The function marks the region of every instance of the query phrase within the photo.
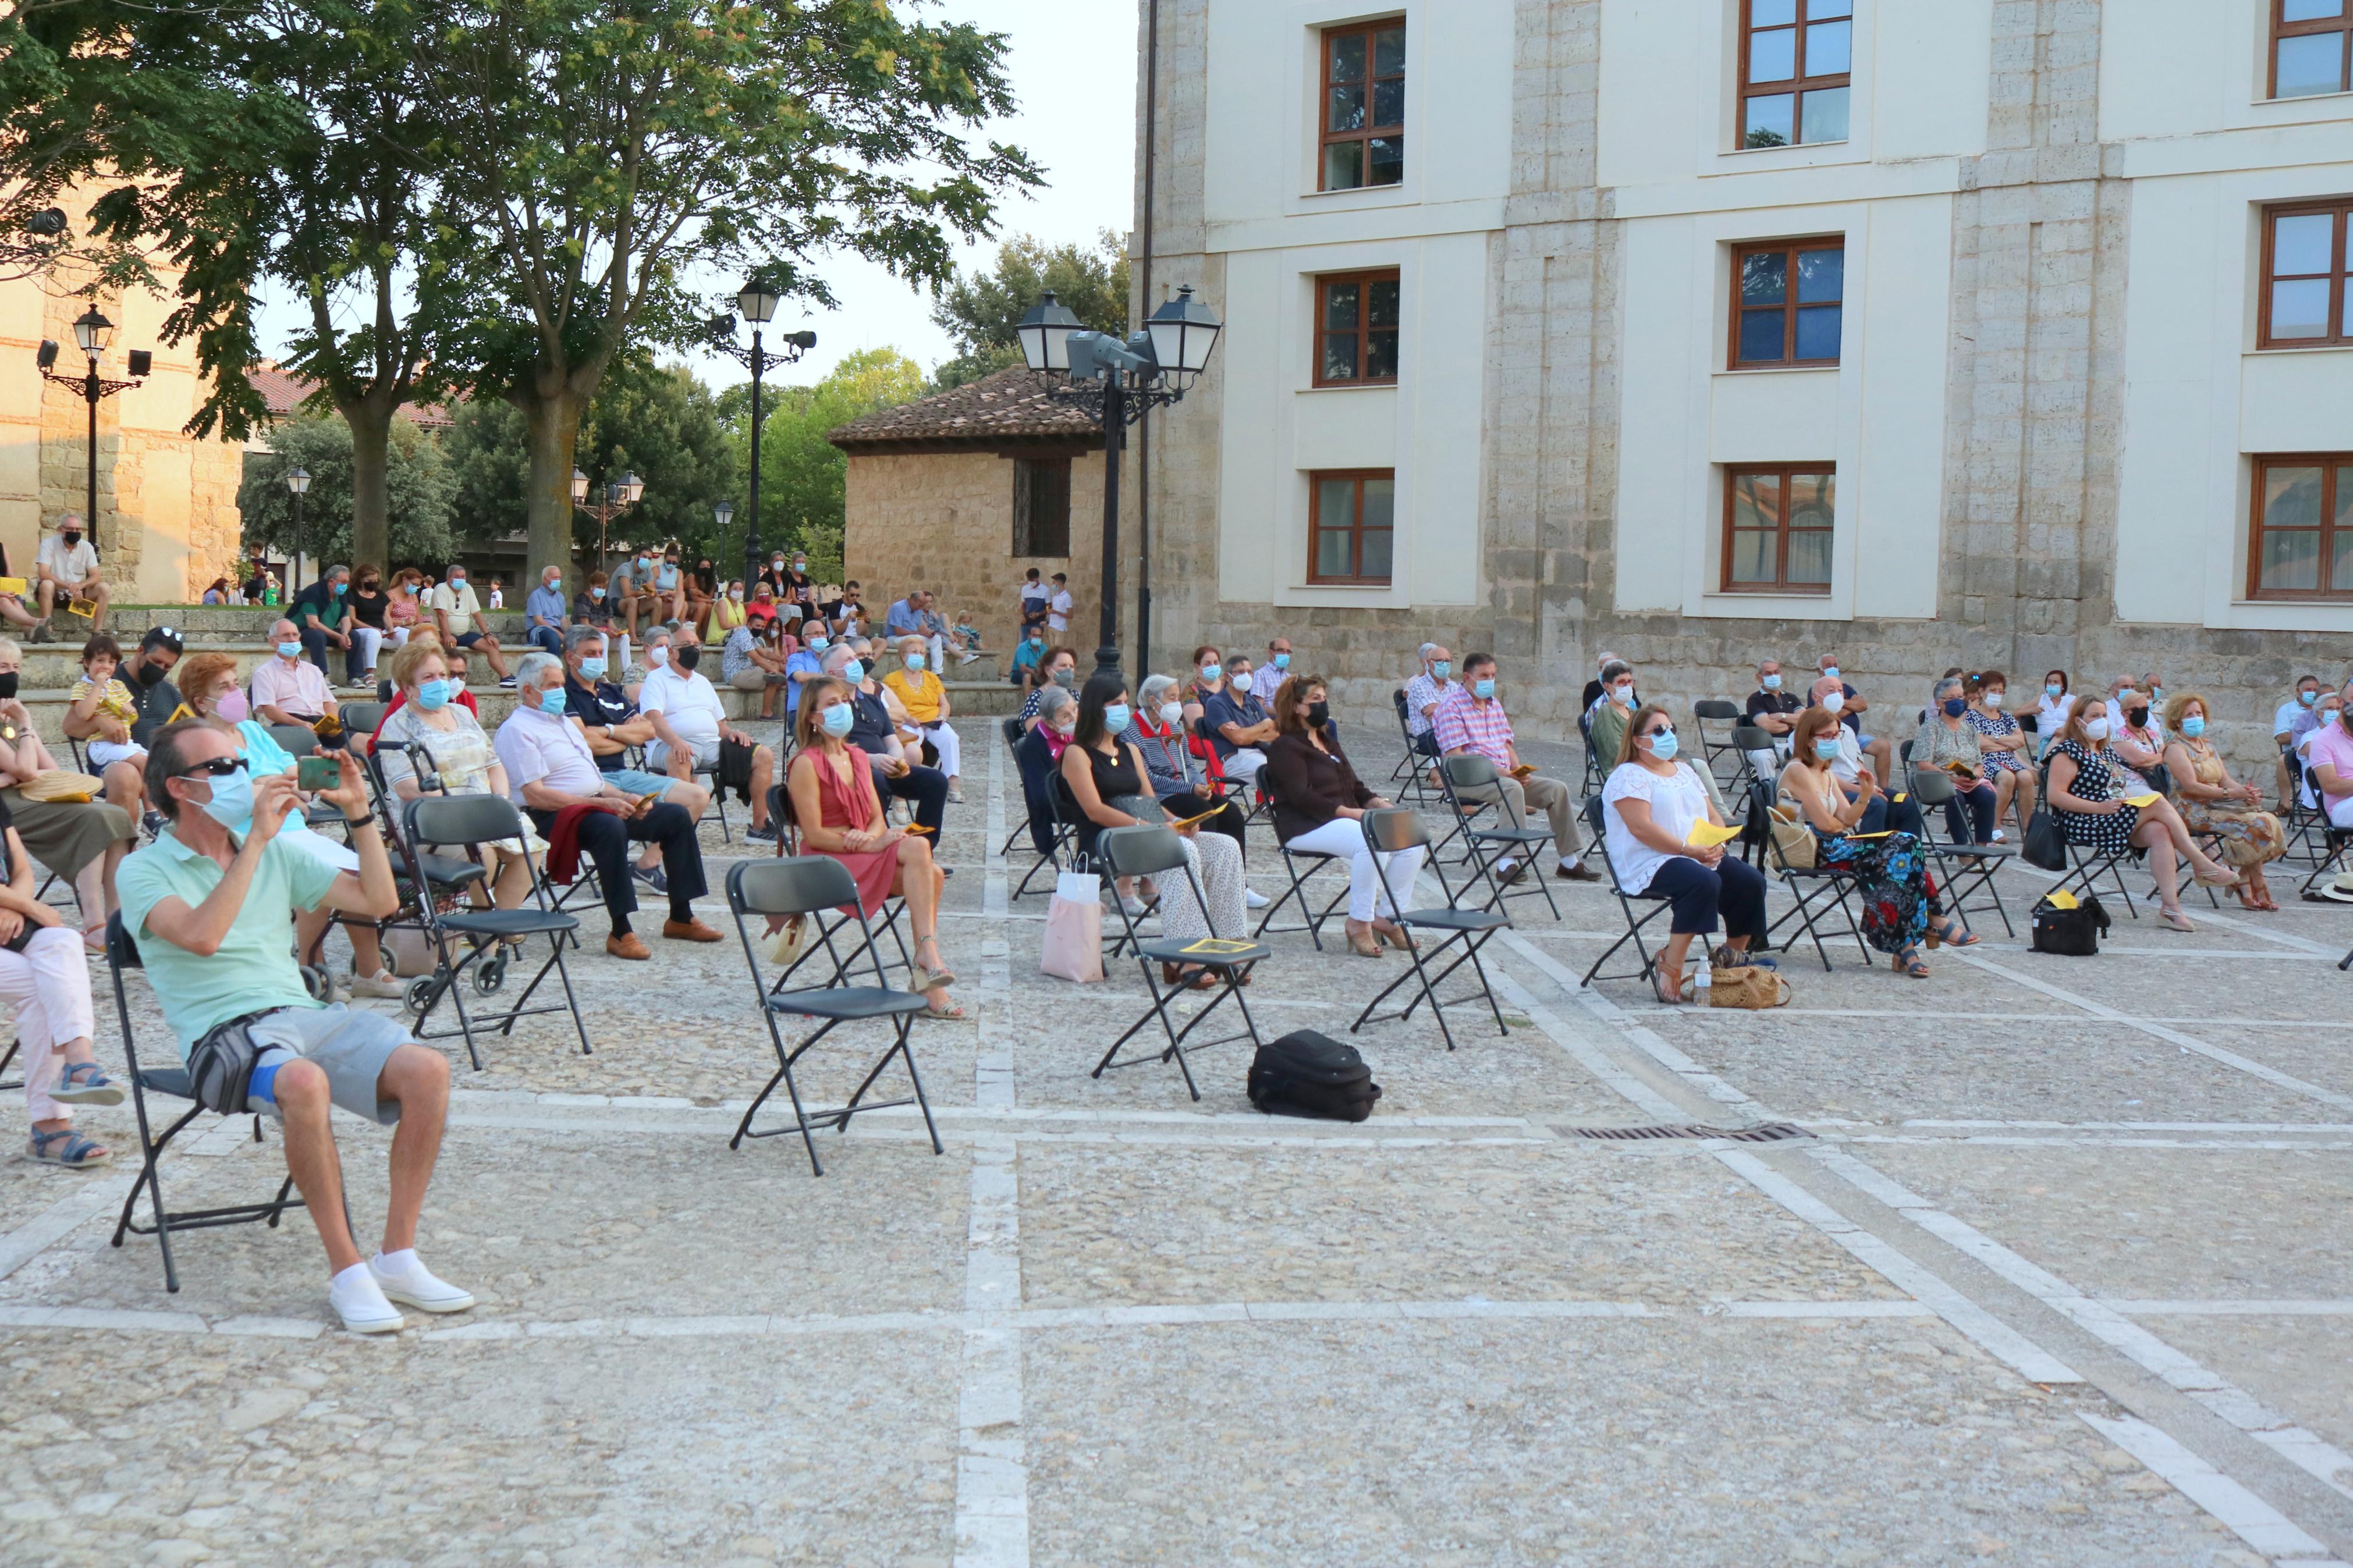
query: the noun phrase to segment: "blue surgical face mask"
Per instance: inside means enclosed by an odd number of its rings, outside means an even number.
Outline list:
[[[599,679],[607,673],[607,660],[601,657],[584,657],[580,662],[579,672],[584,680],[592,681]]]
[[[811,652],[820,652],[828,646],[828,639],[822,636],[813,635],[807,638],[807,646]]]
[[[2203,735],[2206,726],[2206,720],[2201,716],[2192,715],[2182,720],[2180,728],[2185,735],[2193,738]]]
[[[206,815],[241,837],[250,830],[255,808],[254,788],[249,768],[242,768],[231,773],[209,778],[212,797],[200,807]]]
[[[1612,688],[1609,693],[1611,700],[1624,707],[1633,706],[1634,691],[1630,684]]]
[[[860,661],[853,658],[845,664],[841,672],[842,678],[855,684],[864,679],[864,667]]]
[[[1835,680],[1841,679],[1841,672],[1838,667],[1833,665],[1824,668],[1822,673],[1824,678]]]
[[[1659,761],[1671,761],[1679,752],[1679,738],[1673,730],[1657,731],[1651,737],[1652,755]]]
[[[536,694],[539,704],[543,711],[550,713],[562,713],[565,705],[565,691],[560,687],[543,689]]]
[[[1958,718],[1966,711],[1968,704],[1963,698],[1947,699],[1942,704],[1942,710],[1948,717]]]
[[[1132,718],[1132,710],[1129,704],[1123,703],[1107,704],[1103,710],[1103,721],[1108,733],[1117,735],[1126,729]]]
[[[1221,664],[1214,662],[1201,667],[1198,678],[1204,681],[1214,683],[1221,679],[1223,672]]]
[[[1482,700],[1490,700],[1494,696],[1495,682],[1493,677],[1482,679],[1473,683],[1473,692],[1476,697]]]
[[[1285,652],[1273,654],[1270,661],[1274,669],[1287,670],[1291,663],[1291,655]]]
[[[592,600],[602,601],[607,595],[607,589],[600,587],[593,587],[589,590]]]
[[[301,653],[301,644],[298,641],[283,641],[277,645],[277,650],[280,655],[289,658],[299,658]]]
[[[1782,685],[1782,677],[1778,673],[1762,677],[1760,681],[1761,689],[1769,691],[1778,691]]]
[[[820,715],[821,727],[827,734],[837,738],[847,735],[854,726],[855,717],[853,709],[848,702],[839,702],[825,707]]]
[[[2316,701],[2319,694],[2316,689],[2312,690],[2300,690],[2297,695],[2300,703],[2307,707],[2313,706]]]
[[[912,671],[920,672],[925,668],[927,662],[927,656],[921,654],[910,654],[903,661],[906,668]]]
[[[2045,690],[2048,697],[2055,699],[2063,695],[2064,690],[2063,685],[2057,683],[2046,683]]]
[[[1841,742],[1833,736],[1817,737],[1814,743],[1815,752],[1818,758],[1825,762],[1833,760],[1841,753]]]
[[[1450,678],[1451,670],[1451,660],[1434,660],[1430,666],[1431,676],[1437,680],[1443,681]]]
[[[437,678],[420,683],[417,689],[417,706],[427,711],[437,710],[446,706],[452,696],[452,684],[448,679]]]

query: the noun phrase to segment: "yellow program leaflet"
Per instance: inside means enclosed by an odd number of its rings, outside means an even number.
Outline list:
[[[2147,792],[2140,794],[2123,797],[2124,804],[2144,808],[2156,803],[2160,797],[2156,792]]]
[[[1704,847],[1725,844],[1738,837],[1741,830],[1736,827],[1721,826],[1706,821],[1694,822],[1688,832],[1684,842],[1687,847]]]

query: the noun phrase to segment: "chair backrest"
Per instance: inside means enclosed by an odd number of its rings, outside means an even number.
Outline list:
[[[386,702],[354,701],[339,704],[338,715],[346,733],[373,733],[382,722]]]
[[[121,912],[118,910],[108,917],[105,936],[106,951],[110,963],[119,969],[143,968],[143,963],[135,941],[126,926]]]
[[[1500,771],[1493,759],[1475,753],[1451,753],[1442,759],[1442,773],[1448,784],[1456,789],[1473,788],[1494,784],[1500,775]]]
[[[855,879],[841,861],[827,856],[807,855],[772,858],[738,860],[729,868],[725,889],[732,908],[739,914],[791,916],[860,903]]]
[[[1018,715],[1006,717],[1000,723],[1000,731],[1008,748],[1018,747],[1024,735],[1021,721]]]
[[[1428,830],[1419,813],[1406,807],[1388,807],[1366,811],[1360,819],[1367,847],[1377,854],[1389,854],[1418,847],[1426,847],[1430,842]]]
[[[1598,794],[1588,797],[1580,808],[1588,831],[1588,842],[1598,846],[1603,844],[1606,827],[1604,797]]]
[[[403,817],[406,839],[411,845],[469,846],[524,836],[526,828],[520,813],[507,798],[491,794],[450,795],[424,795],[405,804]]]
[[[1744,723],[1734,730],[1732,744],[1742,752],[1771,750],[1773,746],[1773,736],[1761,727]]]
[[[1923,767],[1912,771],[1911,783],[1918,804],[1923,809],[1942,805],[1953,798],[1957,790],[1955,782],[1942,768]]]
[[[315,732],[305,726],[294,724],[272,724],[268,726],[268,731],[274,742],[290,755],[299,758],[315,753],[318,749],[318,738]]]
[[[1907,739],[1900,743],[1898,751],[1899,761],[1905,764],[1909,764],[1915,743],[1915,740]]]
[[[1743,717],[1742,710],[1727,700],[1718,699],[1704,699],[1694,701],[1693,710],[1696,720],[1736,721]]]
[[[1109,874],[1119,877],[1153,876],[1187,865],[1184,840],[1175,830],[1165,826],[1139,826],[1107,829],[1097,837],[1097,854]]]

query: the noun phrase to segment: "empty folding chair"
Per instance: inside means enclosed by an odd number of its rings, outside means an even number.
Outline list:
[[[1753,816],[1753,805],[1758,798],[1757,786],[1764,785],[1763,799],[1769,802],[1777,792],[1779,754],[1774,750],[1774,737],[1758,725],[1742,724],[1735,728],[1730,744],[1738,760],[1735,776],[1738,792],[1739,822],[1743,827],[1742,857],[1762,868],[1764,838],[1768,836],[1765,821]]]
[[[142,1068],[128,1014],[123,971],[143,967],[137,947],[118,912],[108,919],[106,952],[121,1031],[124,1058],[142,1147],[140,1171],[120,1213],[111,1244],[121,1247],[128,1233],[157,1237],[168,1293],[180,1289],[171,1239],[174,1232],[259,1222],[275,1228],[286,1209],[304,1207],[303,1200],[294,1194],[290,1171],[269,1200],[205,1209],[172,1211],[162,1191],[159,1164],[166,1149],[206,1108],[195,1100],[189,1075],[185,1067]],[[148,1103],[149,1093],[188,1102],[188,1109],[157,1133]],[[149,1219],[143,1225],[134,1218],[142,1192],[148,1199]],[[253,1141],[262,1142],[261,1115],[253,1115]]]
[[[1510,921],[1493,910],[1461,908],[1441,864],[1428,856],[1424,861],[1438,879],[1445,900],[1442,905],[1397,910],[1388,883],[1388,862],[1405,850],[1430,846],[1428,832],[1418,813],[1404,807],[1366,810],[1360,819],[1366,843],[1381,872],[1376,913],[1386,911],[1405,932],[1410,968],[1373,997],[1350,1026],[1353,1034],[1370,1023],[1405,1020],[1427,999],[1451,1052],[1456,1047],[1443,1009],[1484,1000],[1504,1035],[1509,1033],[1478,955],[1480,948]],[[1436,989],[1466,962],[1472,965],[1481,986],[1478,994],[1441,999]],[[1376,1016],[1380,1004],[1409,981],[1416,984],[1416,992],[1400,1012]],[[1430,969],[1459,941],[1463,949],[1433,975]],[[1420,939],[1425,932],[1439,939],[1425,951]]]
[[[739,1150],[744,1140],[799,1131],[816,1176],[824,1173],[814,1145],[813,1130],[828,1126],[844,1132],[853,1114],[912,1104],[920,1109],[935,1153],[944,1152],[913,1055],[909,1036],[913,1019],[928,1009],[923,994],[889,987],[877,963],[874,985],[856,984],[827,933],[822,940],[833,966],[823,985],[773,989],[748,921],[807,917],[839,909],[852,911],[870,957],[875,952],[854,879],[841,862],[822,855],[736,861],[726,878],[726,893],[779,1067],[744,1112],[729,1147]],[[793,1069],[808,1050],[843,1024],[884,1021],[892,1029],[892,1042],[840,1109],[811,1113],[799,1094]],[[910,1099],[864,1103],[864,1096],[894,1058],[903,1060],[913,1092]],[[780,1081],[787,1089],[795,1118],[790,1126],[754,1130],[753,1121]],[[789,1047],[778,1024],[780,1016],[818,1021],[815,1032]]]
[[[1912,770],[1912,789],[1928,828],[1922,846],[1938,868],[1947,910],[1967,931],[1971,926],[1968,917],[1972,897],[1982,892],[2011,937],[2016,936],[1995,880],[1996,872],[2017,855],[2015,847],[2005,844],[1976,844],[1966,836],[1952,837],[1949,819],[1946,824],[1946,838],[1937,837],[1934,816],[1957,792],[1953,778],[1940,768]]]
[[[443,912],[435,898],[419,900],[428,951],[447,956],[438,965],[416,1011],[415,1037],[420,1041],[463,1037],[475,1070],[482,1068],[472,1019],[468,1016],[463,993],[469,980],[482,997],[494,994],[505,983],[510,942],[518,959],[531,936],[545,936],[551,944],[548,957],[506,1013],[481,1023],[507,1037],[522,1017],[569,1011],[585,1056],[592,1051],[565,961],[565,942],[575,939],[578,919],[552,906],[537,864],[525,857],[532,879],[528,902],[513,910],[467,908]],[[412,878],[422,885],[427,879],[419,858],[427,846],[469,849],[502,840],[526,841],[529,825],[508,799],[490,795],[433,795],[407,802],[403,812],[403,842],[411,858]],[[552,969],[565,992],[564,1005],[529,1005],[530,999]],[[431,1012],[444,994],[452,999],[459,1027],[434,1032],[427,1028]]]
[[[1410,722],[1410,712],[1407,692],[1402,687],[1393,690],[1393,702],[1405,752],[1389,777],[1390,784],[1403,786],[1400,798],[1410,798],[1417,807],[1426,807],[1429,803],[1429,792],[1424,774],[1430,761],[1417,747]]]
[[[1820,922],[1834,905],[1847,923],[1847,934],[1852,934],[1868,965],[1873,956],[1846,894],[1856,885],[1852,874],[1834,867],[1791,865],[1768,828],[1765,833],[1766,873],[1779,879],[1795,900],[1793,907],[1773,921],[1767,931],[1767,941],[1789,921],[1797,920],[1812,941],[1826,972],[1832,970]],[[1761,822],[1768,817],[1773,798],[1762,783],[1753,785],[1751,809]]]
[[[1492,759],[1472,753],[1455,753],[1442,758],[1440,780],[1456,824],[1456,832],[1448,836],[1448,843],[1459,836],[1468,847],[1468,860],[1492,894],[1483,908],[1500,909],[1507,898],[1541,895],[1556,921],[1561,916],[1539,862],[1537,846],[1552,842],[1550,828],[1505,825],[1501,805],[1497,805],[1497,826],[1483,828],[1475,825],[1476,804],[1465,801],[1463,792],[1493,788],[1499,797],[1501,772]],[[1507,859],[1516,860],[1521,876],[1511,884],[1499,879],[1493,868]],[[1512,891],[1518,882],[1533,882],[1533,888]]]
[[[1580,987],[1591,985],[1596,980],[1632,979],[1648,982],[1656,962],[1641,934],[1650,922],[1672,909],[1667,895],[1649,891],[1629,892],[1620,880],[1608,851],[1604,823],[1605,802],[1599,795],[1589,798],[1582,807],[1592,853],[1599,853],[1629,929],[1596,959],[1580,981]],[[1642,962],[1639,970],[1630,974],[1601,974],[1602,965],[1630,940]],[[1651,906],[1638,916],[1634,907],[1639,901]]]
[[[1156,1017],[1169,1042],[1157,1059],[1176,1062],[1193,1100],[1201,1100],[1186,1053],[1243,1039],[1261,1043],[1240,986],[1256,964],[1272,953],[1260,943],[1206,939],[1189,942],[1170,938],[1145,940],[1123,900],[1113,900],[1125,930],[1125,943],[1134,953],[1152,1000],[1150,1008],[1112,1044],[1091,1076],[1099,1079],[1107,1068],[1136,1065],[1149,1058],[1116,1060],[1121,1048]],[[1097,837],[1097,854],[1106,876],[1166,878],[1173,873],[1186,878],[1198,908],[1208,908],[1180,836],[1166,826],[1138,826],[1104,829]],[[1167,1014],[1167,1005],[1180,995],[1193,994],[1181,985],[1163,989],[1156,965],[1163,963],[1205,969],[1222,983],[1213,996],[1179,1030]],[[1240,1010],[1246,1032],[1187,1044],[1188,1037],[1230,998]]]
[[[1730,700],[1720,699],[1704,699],[1693,703],[1694,722],[1706,766],[1715,776],[1720,786],[1727,782],[1727,776],[1721,764],[1722,759],[1736,751],[1735,738],[1739,729],[1755,727],[1745,724],[1743,710]],[[1718,732],[1711,733],[1710,721],[1725,727]],[[1732,776],[1736,776],[1738,771],[1736,765]]]

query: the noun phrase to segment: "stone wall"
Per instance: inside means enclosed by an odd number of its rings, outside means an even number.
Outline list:
[[[1100,605],[1103,463],[1101,453],[1082,454],[1071,460],[1070,557],[1017,557],[1013,552],[1013,459],[994,451],[849,454],[846,484],[845,568],[879,619],[887,605],[915,585],[937,592],[944,613],[969,616],[1001,670],[1018,633],[1018,586],[1031,565],[1046,578],[1066,572],[1076,605],[1071,628],[1084,668],[1091,667]],[[1121,621],[1123,636],[1132,635],[1132,598]]]

